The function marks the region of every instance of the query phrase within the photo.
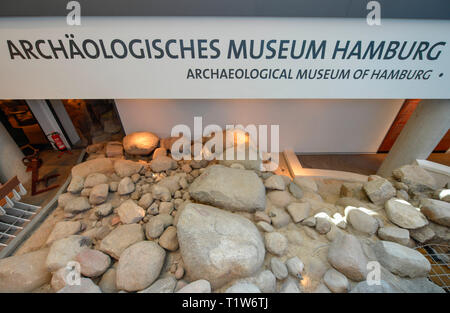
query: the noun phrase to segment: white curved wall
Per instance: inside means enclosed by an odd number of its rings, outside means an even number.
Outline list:
[[[173,126],[177,124],[187,124],[193,132],[194,116],[203,116],[203,127],[208,124],[217,124],[223,127],[227,124],[280,124],[280,150],[289,148],[301,153],[371,153],[376,152],[400,108],[403,103],[403,99],[391,100],[360,100],[336,99],[316,100],[297,99],[289,100],[282,99],[252,100],[169,100],[138,99],[134,100],[116,100],[117,108],[126,133],[137,131],[151,131],[162,137],[169,136]]]

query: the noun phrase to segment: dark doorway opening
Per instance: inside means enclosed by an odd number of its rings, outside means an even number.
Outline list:
[[[42,150],[50,150],[52,147],[49,141],[25,100],[0,100],[0,122],[4,125],[8,132],[25,155],[31,154],[35,151],[32,148]]]
[[[88,145],[108,141],[120,140],[123,138],[124,134],[123,128],[113,100],[100,100],[78,99],[66,99],[61,100],[81,140],[81,146],[85,147]]]

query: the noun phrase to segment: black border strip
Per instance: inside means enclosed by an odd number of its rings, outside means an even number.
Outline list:
[[[81,16],[226,16],[249,17],[301,17],[356,18],[366,17],[367,12],[366,6],[369,0],[77,0],[81,5]],[[381,12],[382,18],[420,19],[450,19],[450,0],[377,0],[381,5]],[[65,7],[70,0],[0,0],[0,17],[15,17],[66,16],[68,11]]]

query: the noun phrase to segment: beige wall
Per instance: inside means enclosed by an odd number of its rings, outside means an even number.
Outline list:
[[[367,153],[376,152],[390,126],[402,104],[403,100],[335,100],[331,99],[323,100],[246,100],[116,100],[117,108],[126,133],[137,131],[151,131],[162,137],[169,136],[173,126],[177,124],[187,124],[193,131],[193,124],[194,116],[203,116],[203,127],[208,124],[217,124],[221,126],[228,124],[280,124],[280,149],[292,148],[295,152],[308,153]]]
[[[22,164],[22,159],[24,156],[22,152],[16,144],[2,123],[0,123],[0,183],[4,183],[11,178],[18,175],[18,179],[23,183],[27,182],[30,178],[30,173],[26,173],[26,167]]]

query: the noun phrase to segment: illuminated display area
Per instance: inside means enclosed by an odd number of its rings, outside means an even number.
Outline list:
[[[0,183],[0,293],[180,293],[183,301],[168,301],[187,309],[202,307],[190,293],[237,293],[235,299],[256,293],[449,293],[450,209],[450,108],[448,31],[450,6],[442,3],[434,4],[424,13],[411,3],[410,13],[397,11],[381,0],[386,15],[379,20],[377,8],[350,1],[346,13],[312,14],[320,8],[305,1],[280,5],[279,12],[267,2],[252,6],[254,14],[210,10],[220,4],[198,7],[198,17],[183,3],[182,14],[171,14],[167,3],[151,6],[130,0],[129,8],[121,7],[124,16],[82,1],[80,14],[75,0],[59,13],[30,4],[30,15],[23,15],[12,5],[0,4]],[[274,308],[270,295],[263,295],[253,307]],[[331,12],[339,12],[337,1],[323,5]],[[221,307],[238,308],[232,299]],[[136,7],[143,10],[129,13]]]

